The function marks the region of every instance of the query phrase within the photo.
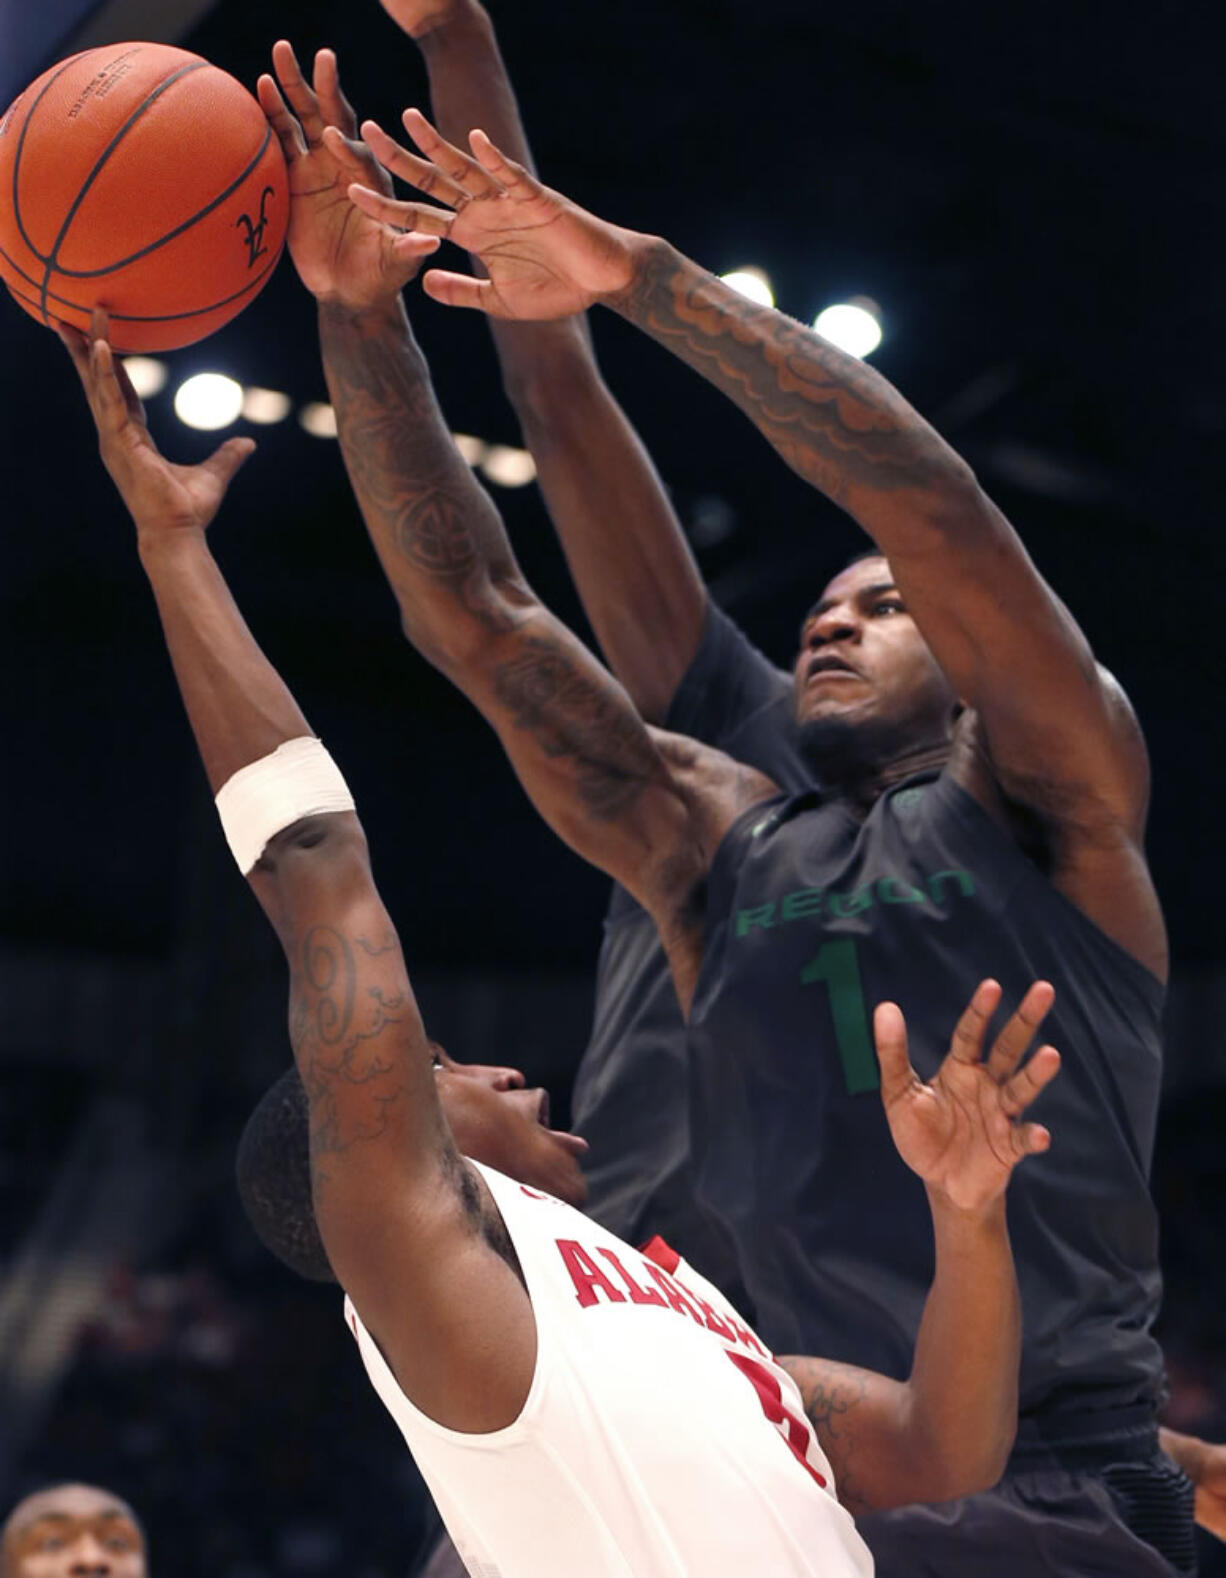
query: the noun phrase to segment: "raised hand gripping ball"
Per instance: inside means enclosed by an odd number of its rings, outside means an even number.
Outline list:
[[[109,308],[112,344],[123,353],[166,350],[192,344],[221,327],[252,301],[271,275],[283,246],[290,208],[284,157],[258,102],[237,80],[197,55],[165,45],[139,42],[98,47],[57,63],[20,94],[0,121],[0,278],[23,309],[50,326],[56,319],[85,330],[95,303]]]

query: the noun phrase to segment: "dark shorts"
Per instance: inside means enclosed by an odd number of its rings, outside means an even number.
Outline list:
[[[1098,1578],[1189,1578],[1196,1573],[1193,1485],[1175,1463],[1159,1451],[1153,1428],[1109,1451],[1022,1450],[1015,1454],[1005,1478],[995,1490],[941,1505],[908,1507],[860,1519],[857,1526],[875,1557],[878,1578]]]

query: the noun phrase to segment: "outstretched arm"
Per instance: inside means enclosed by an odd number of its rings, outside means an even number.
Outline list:
[[[661,722],[697,650],[706,613],[706,592],[682,529],[648,453],[601,376],[583,317],[547,322],[490,321],[505,385],[538,468],[540,485],[589,620],[608,663],[646,720]],[[511,156],[532,170],[532,156],[489,13],[477,0],[382,0],[385,10],[418,42],[427,68],[433,112],[445,137],[461,142],[473,126],[482,125]],[[395,144],[371,125],[371,143],[387,153],[393,170]]]
[[[331,203],[331,194],[374,164],[366,147],[346,139],[328,118],[323,98],[336,94],[334,113],[344,114],[329,57],[317,61],[314,90],[302,78],[288,44],[279,43],[273,52],[280,85],[298,119],[291,115],[271,77],[261,78],[260,95],[288,159],[292,199],[289,244],[298,271],[318,299],[321,345],[345,462],[372,540],[396,597],[408,638],[468,695],[498,733],[513,765],[538,809],[572,847],[627,886],[654,915],[671,958],[679,993],[686,1002],[696,973],[698,930],[687,905],[706,865],[706,850],[693,831],[693,806],[622,688],[538,601],[518,570],[498,512],[460,455],[445,424],[399,297],[401,279],[381,268],[387,246],[405,259],[424,243],[410,235],[391,240],[384,227],[349,206],[345,220]]]
[[[408,111],[404,123],[426,159],[401,152],[396,171],[431,190],[437,205],[397,204],[355,187],[354,198],[367,213],[449,238],[483,258],[488,280],[431,270],[423,284],[435,298],[508,318],[552,317],[603,302],[643,329],[730,396],[793,469],[853,515],[888,557],[903,599],[957,693],[980,717],[994,774],[1005,795],[1037,813],[1050,826],[1068,894],[1157,974],[1165,970],[1165,939],[1140,847],[1149,789],[1147,759],[1135,717],[1117,685],[1098,669],[1080,628],[1037,571],[1012,527],[982,490],[969,468],[883,377],[783,314],[748,302],[662,241],[600,221],[541,184],[474,130],[473,158],[443,140],[416,111]]]
[[[516,1275],[489,1243],[491,1227],[449,1133],[435,1087],[432,1056],[414,1001],[396,934],[374,886],[363,833],[352,810],[296,817],[271,839],[246,875],[284,945],[290,969],[290,1030],[294,1054],[310,1103],[312,1181],[317,1221],[332,1264],[414,1402],[460,1429],[493,1429],[513,1419],[530,1385],[536,1344],[530,1306]],[[92,343],[67,328],[62,336],[82,380],[98,427],[103,460],[136,521],[141,561],[151,585],[177,680],[213,793],[290,742],[310,738],[308,721],[248,630],[209,551],[204,534],[235,472],[254,445],[233,439],[200,467],[174,467],[158,453],[146,429],[140,405],[105,340],[105,320],[97,318]],[[496,1327],[503,1350],[496,1365],[489,1362],[489,1333]]]
[[[1005,1191],[1012,1169],[1022,1158],[1048,1148],[1047,1130],[1017,1119],[1058,1071],[1059,1057],[1047,1046],[1019,1066],[1054,997],[1045,982],[1032,987],[983,1060],[982,1051],[988,1024],[1001,998],[996,983],[980,985],[954,1033],[949,1056],[931,1085],[922,1084],[909,1063],[903,1016],[892,1003],[879,1006],[874,1025],[887,1118],[902,1158],[925,1180],[933,1221],[937,1262],[907,1383],[814,1357],[784,1359],[835,1473],[840,1499],[856,1514],[917,1502],[939,1502],[987,1488],[999,1480],[1016,1432],[1021,1313],[1005,1218]]]

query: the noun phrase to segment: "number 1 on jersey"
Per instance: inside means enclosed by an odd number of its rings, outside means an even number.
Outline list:
[[[833,1025],[848,1094],[857,1095],[879,1088],[879,1074],[860,974],[855,940],[845,938],[827,941],[801,973],[802,984],[824,982],[828,988]]]

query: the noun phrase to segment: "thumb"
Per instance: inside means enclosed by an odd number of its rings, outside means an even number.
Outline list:
[[[227,489],[236,473],[256,449],[256,441],[247,437],[228,439],[203,463],[201,469],[216,478],[223,492]]]
[[[905,1018],[897,1004],[887,1001],[877,1005],[873,1017],[873,1029],[876,1051],[881,1073],[881,1089],[883,1101],[887,1106],[915,1082],[917,1077],[910,1063]]]

